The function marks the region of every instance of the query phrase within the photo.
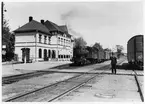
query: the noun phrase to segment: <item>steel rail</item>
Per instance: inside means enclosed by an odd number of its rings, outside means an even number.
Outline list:
[[[95,75],[89,79],[83,82],[78,85],[73,87],[74,88],[68,89],[68,90],[53,98],[47,101],[50,102],[51,102],[59,99],[70,93],[79,88],[83,86],[88,82],[95,78],[100,74],[102,74],[106,71],[104,71],[100,73],[97,73],[97,75]],[[143,98],[143,97],[142,93],[139,94],[141,94],[141,98],[143,102],[144,101]],[[138,87],[139,89],[139,93],[140,91],[141,92],[141,90],[140,86]],[[123,62],[118,63],[121,64]],[[134,78],[138,79],[137,78],[137,77]],[[136,73],[135,77],[136,75],[137,75]],[[137,84],[139,85],[139,83]],[[138,82],[138,81],[137,80],[137,82]]]
[[[31,78],[33,77],[42,75],[46,74],[55,73],[53,71],[49,71],[48,69],[48,72],[45,68],[45,70],[40,70],[32,72],[21,74],[8,76],[2,77],[2,85],[9,84],[16,82],[20,80]],[[85,67],[87,66],[84,66],[81,68]],[[59,70],[61,70],[60,68]],[[51,69],[51,68],[50,67],[50,69]]]
[[[75,76],[74,76],[65,80],[57,82],[47,86],[33,90],[22,94],[16,95],[18,96],[11,97],[3,101],[5,102],[9,102],[21,97],[22,97],[29,94],[42,90],[48,87],[54,86],[60,83],[67,81],[71,79],[76,78],[82,75],[77,75]]]
[[[144,98],[143,93],[140,86],[138,79],[138,75],[137,75],[136,71],[133,70],[135,74],[134,75],[135,79],[138,89],[139,95],[140,93],[140,97],[142,101],[143,102],[144,102]]]
[[[62,81],[57,82],[47,86],[33,90],[25,93],[14,96],[9,98],[3,101],[7,102],[14,101],[14,100],[28,95],[33,93],[44,89],[49,87],[54,86],[60,83],[65,82],[66,82],[71,79],[79,77],[85,75],[87,75],[87,73],[83,73],[85,74],[80,74],[75,76]],[[64,95],[69,92],[73,91],[73,90],[82,86],[86,83],[92,79],[96,77],[100,74],[104,72],[105,72],[104,70],[103,72],[97,73],[98,72],[92,74],[96,74],[94,76],[81,83],[66,91],[61,94],[50,100],[48,101],[52,101],[57,98],[62,96],[63,95]],[[106,65],[100,68],[97,69],[103,69],[101,68],[106,69],[111,65]],[[89,71],[88,72],[95,70],[93,69]]]
[[[68,90],[64,92],[49,100],[47,101],[50,102],[51,102],[61,98],[70,93],[79,88],[83,86],[87,83],[95,78],[100,74],[104,72],[104,71],[100,73],[97,73],[97,75],[95,75],[83,82],[75,86],[70,89],[68,89]]]
[[[49,100],[47,101],[50,102],[51,102],[61,98],[70,93],[79,88],[83,86],[87,83],[95,78],[99,75],[104,73],[106,70],[102,71],[104,72],[97,73],[99,72],[94,73],[95,75],[83,82],[71,88],[64,92]],[[102,67],[105,68],[105,69],[109,67],[111,65],[107,65],[107,66]],[[122,60],[122,61],[117,64],[121,64],[124,60]]]
[[[9,84],[16,82],[20,80],[31,78],[33,77],[42,75],[47,74],[54,73],[55,71],[39,70],[41,71],[38,71],[27,73],[15,75],[2,77],[2,85]],[[108,65],[106,65],[104,66],[96,69],[105,69],[103,68],[108,67]],[[122,61],[118,63],[121,63],[125,60],[120,60]],[[84,65],[82,68],[85,67]],[[67,73],[65,72],[64,72],[62,73]],[[60,68],[59,70],[61,70]]]
[[[36,71],[37,72],[33,72],[24,74],[9,76],[5,77],[2,77],[2,85],[9,84],[16,82],[20,80],[26,79],[38,76],[42,76],[41,75],[53,73],[54,72],[46,72],[48,73],[44,72]]]
[[[9,98],[3,101],[5,102],[9,102],[14,101],[14,100],[25,96],[33,93],[44,89],[49,87],[54,86],[60,83],[69,81],[71,79],[79,77],[84,75],[88,75],[85,73],[84,74],[80,74],[75,76],[62,81],[57,82],[47,86],[40,88],[27,92],[23,94],[20,94],[16,96]],[[99,74],[97,73],[92,73],[95,74]],[[93,69],[89,71],[95,70]],[[78,87],[77,85],[76,87]],[[109,65],[108,66],[109,68]],[[80,84],[79,83],[79,85],[80,85]]]

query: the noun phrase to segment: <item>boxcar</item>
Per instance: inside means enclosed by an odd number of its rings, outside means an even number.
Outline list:
[[[103,50],[99,50],[97,53],[97,59],[98,63],[105,61],[104,60],[104,51]]]
[[[104,58],[105,60],[109,60],[111,56],[111,52],[108,51],[104,51]]]
[[[143,66],[143,59],[144,61],[143,54],[143,35],[137,35],[133,37],[128,41],[127,46],[127,58],[129,63],[131,64],[135,64],[141,66]]]
[[[88,51],[90,52],[88,53],[86,59],[90,61],[92,63],[97,63],[97,52],[92,51]]]

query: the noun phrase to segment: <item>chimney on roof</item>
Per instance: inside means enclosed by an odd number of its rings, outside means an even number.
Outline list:
[[[34,19],[33,18],[31,15],[29,18],[29,22],[30,22]]]
[[[44,26],[44,20],[41,20],[41,22]]]

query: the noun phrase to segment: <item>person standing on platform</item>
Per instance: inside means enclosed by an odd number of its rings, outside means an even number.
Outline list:
[[[112,73],[115,73],[116,75],[116,69],[117,59],[114,55],[114,53],[112,53],[111,62]]]

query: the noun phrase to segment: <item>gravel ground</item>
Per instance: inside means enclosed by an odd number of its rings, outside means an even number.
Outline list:
[[[46,86],[56,82],[61,81],[65,79],[67,79],[74,76],[75,75],[77,74],[71,74],[59,73],[55,73],[53,74],[49,74],[37,77],[36,77],[29,79],[22,80],[18,82],[11,84],[3,86],[2,87],[2,100],[6,99],[10,97],[15,96],[15,95],[24,93],[32,90]]]
[[[130,76],[124,75],[126,76],[114,75],[104,75],[100,80],[96,79],[95,79],[79,89],[56,101],[57,102],[141,102],[140,96],[138,92],[137,91],[137,86],[135,81],[134,76]]]

